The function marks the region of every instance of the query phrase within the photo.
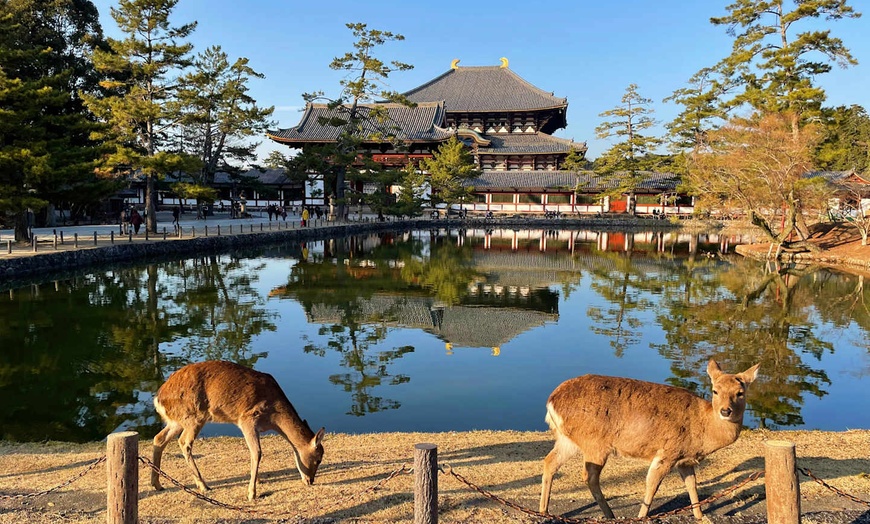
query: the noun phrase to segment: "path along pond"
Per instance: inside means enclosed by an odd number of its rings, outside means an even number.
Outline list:
[[[134,429],[149,437],[162,427],[152,406],[152,396],[170,373],[189,362],[216,359],[235,361],[274,375],[304,419],[335,432],[438,431],[483,429],[544,430],[545,403],[550,392],[565,379],[588,373],[616,375],[678,385],[710,398],[705,368],[710,357],[732,373],[761,362],[760,378],[749,391],[748,427],[831,429],[870,428],[866,379],[870,371],[870,298],[862,277],[817,267],[773,266],[732,254],[741,237],[691,233],[516,230],[441,230],[356,236],[92,271],[60,280],[44,280],[2,291],[0,304],[0,438],[15,441],[94,441],[117,429]],[[202,435],[241,434],[231,425],[208,425]]]

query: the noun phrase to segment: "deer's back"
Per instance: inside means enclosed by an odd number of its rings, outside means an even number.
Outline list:
[[[651,459],[662,449],[670,449],[669,454],[679,458],[700,457],[706,422],[710,411],[709,403],[685,389],[626,378],[586,375],[565,381],[553,391],[548,402],[548,421],[553,429],[567,437],[580,447],[583,452],[594,451],[596,455],[616,453],[627,456]]]
[[[258,417],[272,414],[277,410],[293,409],[275,380],[271,375],[253,370],[232,362],[218,361],[208,361],[184,366],[171,375],[158,391],[155,403],[167,418],[178,421],[187,419],[192,420],[237,423],[241,417],[252,415]]]

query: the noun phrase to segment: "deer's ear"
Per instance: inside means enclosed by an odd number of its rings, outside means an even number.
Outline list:
[[[711,379],[715,381],[718,376],[722,374],[722,370],[716,361],[710,358],[707,368],[707,372]]]
[[[760,362],[745,371],[739,374],[745,384],[749,384],[753,382],[757,378],[760,365]]]
[[[320,444],[321,444],[325,434],[325,429],[323,426],[317,433],[314,438],[313,444],[315,447]]]

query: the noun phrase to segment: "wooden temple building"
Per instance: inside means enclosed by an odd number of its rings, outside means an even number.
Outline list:
[[[473,187],[472,201],[462,205],[473,212],[516,213],[558,212],[567,214],[624,211],[628,206],[600,198],[601,192],[610,188],[592,172],[561,171],[566,158],[573,149],[583,157],[587,151],[586,143],[552,136],[556,131],[566,128],[568,101],[531,84],[510,69],[505,57],[498,66],[459,66],[459,60],[454,60],[449,70],[428,82],[402,94],[416,107],[390,103],[362,104],[360,111],[386,110],[388,121],[394,124],[394,137],[404,145],[398,150],[373,124],[363,121],[372,128],[362,130],[364,145],[374,161],[383,165],[400,166],[431,157],[441,144],[454,135],[464,142],[472,153],[481,175],[467,183]],[[331,109],[325,104],[308,104],[299,123],[293,127],[267,133],[270,139],[296,149],[336,141],[341,128],[326,123],[333,117],[341,117],[342,108]],[[635,193],[635,209],[640,212],[664,209],[662,195],[674,194],[679,180],[673,175],[651,174],[649,178]],[[370,188],[356,187],[359,192]]]

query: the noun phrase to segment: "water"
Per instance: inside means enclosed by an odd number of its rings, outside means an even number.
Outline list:
[[[543,430],[546,397],[563,380],[586,373],[611,374],[683,386],[709,397],[706,363],[712,357],[731,373],[761,362],[760,379],[749,389],[748,427],[839,429],[870,427],[864,378],[870,371],[868,296],[861,277],[823,269],[768,266],[731,254],[737,238],[669,233],[609,233],[590,231],[441,231],[349,238],[100,271],[4,291],[0,303],[0,438],[16,441],[52,440],[93,441],[119,429],[134,429],[149,437],[160,429],[150,397],[170,373],[188,362],[216,359],[234,360],[274,375],[302,416],[314,426],[337,432],[436,431],[483,429]],[[232,425],[208,425],[203,435],[240,434]]]

